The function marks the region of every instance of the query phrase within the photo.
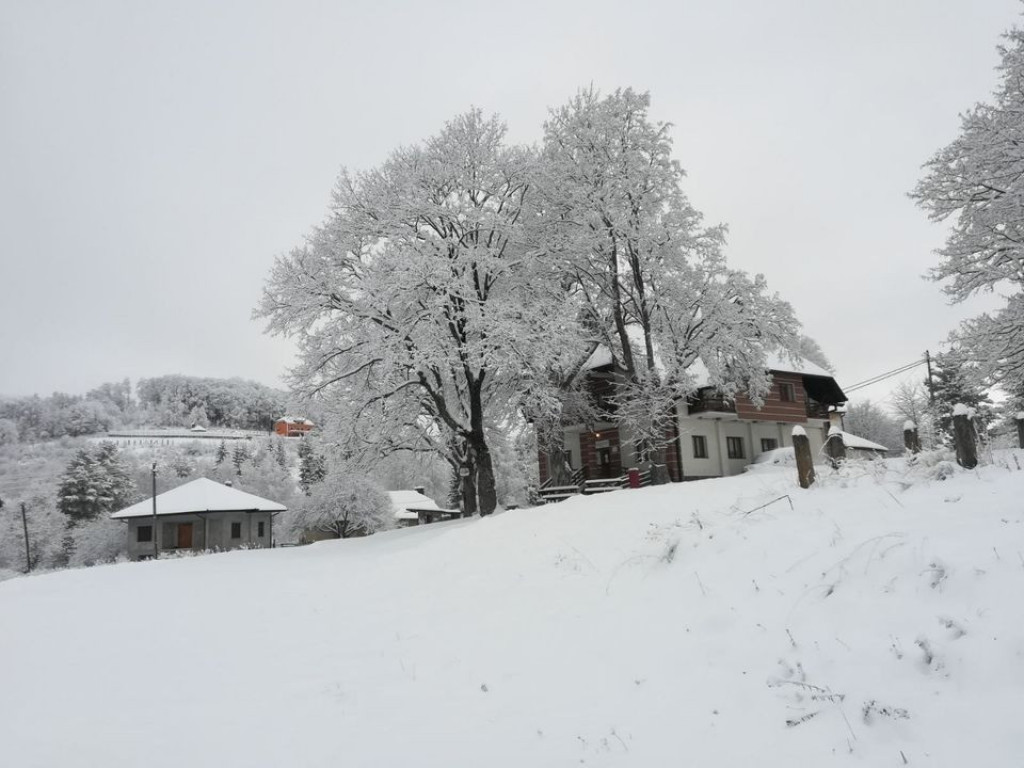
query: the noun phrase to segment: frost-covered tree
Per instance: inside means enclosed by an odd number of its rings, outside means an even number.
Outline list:
[[[863,400],[849,404],[843,418],[846,431],[882,445],[896,452],[901,452],[904,446],[902,423],[874,403],[869,400]]]
[[[901,427],[908,422],[916,426],[923,447],[930,449],[935,447],[938,443],[936,419],[934,413],[934,408],[930,402],[929,395],[923,384],[917,381],[902,381],[895,387],[890,396],[890,404],[893,411],[902,422]]]
[[[958,347],[951,351],[938,354],[933,358],[932,367],[931,390],[934,395],[933,415],[938,419],[938,428],[951,439],[954,407],[958,404],[963,404],[975,410],[976,425],[983,434],[995,417],[993,404],[989,396],[978,365],[969,361],[965,352]]]
[[[225,440],[221,440],[217,448],[215,456],[215,462],[218,467],[227,459],[228,452]]]
[[[728,267],[722,254],[724,227],[706,226],[681,189],[683,170],[673,156],[668,124],[655,122],[648,116],[649,96],[626,89],[602,97],[592,89],[580,93],[566,105],[554,111],[545,126],[545,215],[552,247],[577,288],[585,311],[582,324],[609,349],[621,377],[614,400],[619,420],[631,425],[642,457],[652,462],[652,481],[668,481],[665,453],[674,402],[696,389],[693,367],[700,360],[707,369],[708,381],[729,396],[743,389],[756,401],[768,391],[767,353],[777,348],[796,349],[796,322],[789,306],[768,291],[763,275],[751,276]]]
[[[343,466],[335,466],[325,479],[313,488],[308,498],[299,503],[289,522],[296,532],[313,531],[341,538],[367,535],[390,526],[393,514],[390,499],[378,485],[361,474],[354,474]]]
[[[563,351],[551,341],[563,310],[559,281],[527,236],[536,159],[530,150],[506,145],[504,123],[473,110],[450,121],[438,135],[418,145],[397,150],[377,169],[354,175],[343,171],[336,186],[331,214],[303,245],[277,261],[256,314],[269,320],[269,331],[298,337],[301,362],[291,376],[298,390],[343,405],[347,429],[361,437],[345,447],[369,453],[429,447],[467,468],[476,488],[466,494],[466,506],[487,515],[496,505],[495,474],[485,426],[489,417],[515,406],[522,372],[545,368],[534,358]]]
[[[135,486],[126,467],[118,458],[116,445],[104,441],[95,451],[80,450],[67,466],[57,491],[58,508],[68,519],[69,525],[88,520],[116,511],[130,504],[135,494]]]
[[[322,481],[326,475],[326,466],[325,457],[315,448],[312,438],[307,437],[303,439],[298,448],[299,470],[299,486],[305,494],[310,495],[312,486]]]
[[[925,164],[925,175],[910,195],[933,221],[951,223],[945,245],[938,251],[940,262],[932,271],[933,279],[945,282],[944,291],[957,303],[980,291],[1006,291],[1009,300],[1003,309],[965,323],[955,335],[961,348],[991,382],[1007,385],[1024,378],[1024,163],[1024,30],[1014,29],[1007,33],[1001,46],[1000,81],[989,103],[980,103],[962,115],[960,134]]]
[[[18,442],[19,438],[17,423],[12,419],[0,418],[0,446],[13,444]]]
[[[798,341],[796,350],[800,357],[819,366],[829,372],[834,372],[834,367],[817,341],[811,337],[806,335],[800,335]]]
[[[243,465],[251,458],[245,446],[241,442],[237,442],[233,450],[231,457],[231,461],[236,471],[236,475],[241,476]]]

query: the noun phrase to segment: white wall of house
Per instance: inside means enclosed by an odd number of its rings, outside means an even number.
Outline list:
[[[792,430],[795,424],[730,418],[703,418],[684,416],[679,417],[680,445],[684,478],[715,477],[739,474],[763,452],[761,440],[775,440],[777,448],[792,447]],[[808,436],[815,462],[820,463],[823,459],[821,451],[828,429],[828,421],[813,419],[802,425]],[[729,437],[738,438],[742,441],[744,459],[730,459],[728,455],[728,441]],[[708,458],[699,458],[695,455],[693,439],[695,435],[704,437],[707,448]]]
[[[192,551],[208,549],[228,550],[246,546],[271,546],[271,512],[212,512],[158,516],[155,533],[160,553],[178,551],[178,526],[192,523]],[[127,519],[128,555],[133,560],[153,556],[153,540],[139,542],[139,526],[153,527],[153,517],[136,517]],[[232,523],[237,523],[239,536],[232,537]],[[262,522],[262,536],[260,529]]]
[[[721,451],[716,427],[717,421],[706,419],[688,418],[684,416],[679,419],[679,436],[684,478],[695,477],[713,477],[722,475]],[[707,452],[707,458],[697,458],[694,448],[694,436],[703,437]]]

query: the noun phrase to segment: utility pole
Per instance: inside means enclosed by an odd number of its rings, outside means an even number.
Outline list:
[[[26,573],[31,572],[32,566],[31,561],[29,536],[27,524],[26,510],[26,506],[24,502],[21,502],[20,507],[23,525],[23,529],[25,545],[26,567]]]
[[[932,372],[930,353],[927,349],[925,355],[927,367],[927,382],[930,404],[934,406],[934,394]]]
[[[156,487],[157,465],[155,461],[152,464],[152,511],[153,519],[152,526],[153,556],[157,560],[159,555],[158,544],[157,504],[156,499]]]

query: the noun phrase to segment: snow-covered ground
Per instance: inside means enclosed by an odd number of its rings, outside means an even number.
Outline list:
[[[921,766],[1020,766],[1024,760],[1024,474],[1020,452],[997,456],[997,465],[936,480],[948,466],[907,470],[900,461],[864,465],[800,492],[792,468],[764,466],[746,476],[573,499],[562,504],[306,547],[114,566],[9,580],[0,585],[0,766],[487,766]]]

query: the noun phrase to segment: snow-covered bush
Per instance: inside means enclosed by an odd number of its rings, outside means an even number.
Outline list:
[[[126,553],[126,529],[124,523],[110,519],[104,516],[75,526],[70,532],[72,543],[68,564],[72,567],[90,566],[103,563],[113,562]]]
[[[368,535],[389,526],[393,519],[393,510],[389,497],[378,485],[364,476],[353,474],[338,467],[322,481],[312,487],[310,496],[302,501],[285,522],[289,533],[296,537],[312,533],[340,538]]]

